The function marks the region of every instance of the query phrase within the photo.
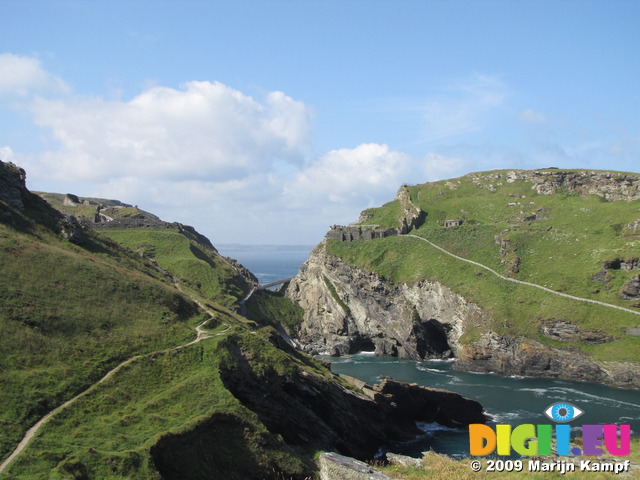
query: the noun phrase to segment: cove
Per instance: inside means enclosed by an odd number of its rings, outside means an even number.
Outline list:
[[[533,424],[550,423],[543,411],[554,402],[570,402],[586,412],[571,425],[572,429],[580,429],[583,424],[630,424],[632,436],[640,435],[640,393],[636,390],[626,390],[601,385],[542,378],[507,377],[491,374],[480,374],[453,370],[451,361],[425,361],[421,362],[389,357],[377,357],[369,352],[341,357],[319,356],[322,360],[330,362],[333,373],[342,373],[355,377],[372,385],[379,382],[382,376],[388,376],[400,381],[449,390],[478,401],[484,406],[486,412],[494,418],[493,423],[509,424],[515,427],[522,424]],[[419,457],[421,452],[430,450],[456,457],[469,456],[469,439],[467,430],[457,430],[431,424],[420,426],[426,431],[425,435],[408,444],[387,446],[388,450]]]

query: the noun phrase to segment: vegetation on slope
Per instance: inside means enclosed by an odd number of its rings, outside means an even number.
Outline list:
[[[143,229],[106,229],[101,231],[102,234],[137,252],[142,256],[155,260],[160,268],[170,273],[184,288],[188,288],[205,298],[213,300],[230,308],[249,288],[247,283],[231,263],[215,251],[188,238],[175,229],[145,228]]]
[[[291,329],[300,324],[303,318],[303,309],[286,297],[281,292],[268,290],[257,290],[246,303],[246,316],[262,325],[270,325],[274,326],[281,325],[287,328]]]
[[[46,425],[28,448],[10,468],[10,478],[23,479],[90,478],[158,478],[159,468],[164,478],[259,478],[265,472],[286,472],[287,477],[300,476],[309,469],[287,450],[281,438],[268,432],[253,412],[244,407],[222,384],[219,373],[221,366],[228,368],[233,359],[228,353],[229,346],[249,342],[253,351],[267,357],[263,362],[273,368],[292,368],[288,357],[269,343],[260,333],[252,334],[246,327],[221,324],[210,332],[215,336],[189,347],[144,356],[73,404]],[[231,314],[220,319],[225,323],[239,323]],[[168,442],[180,452],[166,452]],[[165,461],[173,455],[181,457]]]
[[[478,262],[512,278],[538,284],[563,293],[632,308],[636,302],[620,297],[622,287],[639,274],[637,270],[609,269],[603,272],[603,264],[608,261],[640,257],[640,235],[627,227],[640,218],[640,201],[607,201],[598,195],[582,196],[565,190],[551,195],[538,194],[526,180],[505,181],[505,172],[484,172],[450,180],[409,187],[412,201],[427,213],[425,223],[410,233],[421,236],[461,257]],[[367,242],[359,241],[350,243],[328,242],[329,252],[360,268],[378,273],[397,283],[414,283],[424,278],[438,280],[487,311],[496,322],[492,325],[475,325],[467,329],[462,342],[476,341],[480,332],[490,328],[497,333],[523,335],[554,346],[575,347],[594,354],[599,360],[640,361],[639,339],[625,334],[625,328],[640,323],[638,317],[628,313],[564,298],[529,287],[504,281],[484,270],[453,258],[414,238],[392,237]],[[564,321],[578,325],[583,329],[611,336],[613,341],[595,345],[556,342],[541,334],[541,324],[552,321]],[[401,211],[395,200],[378,209],[370,209],[365,223],[391,227]],[[462,219],[462,226],[443,228],[444,219]]]
[[[293,453],[220,383],[219,369],[233,361],[227,350],[242,341],[268,353],[270,367],[291,362],[287,354],[269,343],[271,332],[256,331],[257,326],[220,305],[235,303],[247,285],[234,264],[228,264],[211,247],[175,229],[86,230],[80,246],[71,243],[60,236],[62,215],[24,188],[16,175],[12,189],[0,201],[0,370],[0,461],[8,457],[30,426],[66,401],[72,401],[42,425],[24,451],[0,474],[0,478],[123,478],[156,479],[162,467],[162,478],[184,478],[185,471],[172,473],[173,464],[161,464],[173,452],[160,452],[170,439],[193,438],[180,453],[180,460],[192,469],[189,476],[208,475],[212,478],[260,478],[267,477],[302,478],[308,474],[311,454]],[[210,338],[182,348],[196,337],[194,327],[211,318],[199,305],[206,305],[216,319],[207,321]],[[96,383],[118,364],[123,366],[105,381]],[[20,170],[7,163],[9,176]]]

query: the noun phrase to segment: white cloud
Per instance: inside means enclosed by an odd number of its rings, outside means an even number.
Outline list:
[[[127,102],[97,99],[36,99],[32,108],[37,124],[51,131],[60,148],[42,156],[54,177],[90,181],[122,176],[180,180],[194,179],[222,181],[243,177],[254,171],[266,171],[277,158],[299,163],[307,151],[310,140],[309,110],[305,105],[279,92],[269,93],[263,103],[218,82],[188,82],[180,90],[164,87],[153,87]]]
[[[429,141],[438,140],[473,131],[481,130],[488,121],[487,119],[490,112],[503,104],[508,95],[506,87],[501,80],[495,77],[475,74],[471,80],[451,85],[447,90],[447,94],[430,100],[422,108],[425,125],[425,139]]]
[[[284,190],[285,197],[295,204],[308,205],[312,202],[317,203],[328,202],[336,204],[349,205],[372,206],[381,200],[388,201],[390,192],[395,192],[411,170],[411,158],[405,154],[389,150],[388,145],[372,144],[363,144],[353,149],[345,149],[332,150],[321,157],[309,167],[298,173]]]
[[[519,120],[526,123],[542,123],[546,122],[546,117],[541,113],[535,111],[531,109],[528,109],[521,112],[519,116]]]
[[[63,93],[68,91],[68,87],[64,81],[43,69],[39,60],[35,58],[6,53],[0,55],[0,95],[12,95],[25,96],[35,91],[43,91]]]

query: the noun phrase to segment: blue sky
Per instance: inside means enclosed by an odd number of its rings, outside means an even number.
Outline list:
[[[640,3],[634,0],[304,1],[66,1],[0,0],[0,159],[26,167],[30,189],[116,198],[153,212],[168,220],[191,224],[217,243],[318,243],[330,224],[354,222],[362,209],[391,200],[401,183],[422,183],[486,169],[557,167],[640,171]]]

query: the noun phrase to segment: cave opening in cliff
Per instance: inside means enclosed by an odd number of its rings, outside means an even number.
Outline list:
[[[416,348],[421,358],[448,358],[453,357],[452,350],[448,342],[448,333],[451,327],[434,319],[421,322],[418,328],[413,330],[416,336]]]
[[[350,347],[350,353],[365,352],[371,352],[376,350],[375,345],[371,339],[367,337],[359,336],[352,340]]]

